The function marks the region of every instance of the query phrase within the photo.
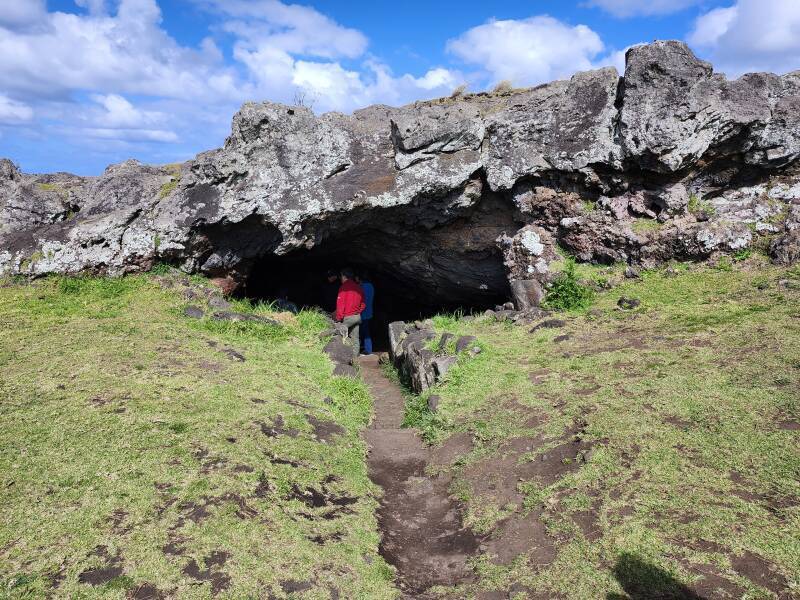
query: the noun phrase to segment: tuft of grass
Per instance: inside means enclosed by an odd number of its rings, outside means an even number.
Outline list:
[[[740,262],[745,261],[751,257],[754,251],[750,248],[744,248],[737,251],[732,255],[735,262]]]
[[[163,262],[159,262],[152,267],[149,272],[154,275],[166,275],[170,273],[173,268],[170,264]]]
[[[172,193],[176,189],[180,182],[181,174],[181,163],[168,164],[164,168],[171,174],[171,179],[162,185],[159,192],[159,199],[163,199]]]
[[[508,94],[513,92],[513,83],[509,80],[502,80],[496,84],[496,86],[492,89],[492,93],[497,94]]]
[[[710,202],[703,200],[695,194],[691,194],[689,200],[687,208],[689,212],[695,215],[703,213],[708,216],[712,216],[716,214],[716,209]]]
[[[68,191],[63,185],[55,183],[40,183],[36,185],[42,191],[55,193],[59,195],[62,199],[66,199],[70,193]]]
[[[657,221],[658,220],[647,218],[635,218],[632,224],[632,230],[637,234],[644,234],[657,231],[661,228],[662,224]]]
[[[464,96],[466,92],[468,87],[466,83],[463,83],[456,87],[451,93],[450,98],[454,99],[459,98]]]
[[[574,259],[567,258],[563,270],[549,288],[543,306],[549,309],[570,311],[588,308],[591,304],[594,294],[592,290],[585,286],[581,285],[578,281]]]

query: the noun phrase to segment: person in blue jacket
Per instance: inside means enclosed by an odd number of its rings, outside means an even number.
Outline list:
[[[363,353],[368,355],[372,353],[372,341],[370,329],[370,322],[373,316],[373,307],[375,291],[369,275],[366,271],[362,271],[356,277],[356,281],[361,285],[364,296],[365,308],[361,314],[361,327],[360,334]]]

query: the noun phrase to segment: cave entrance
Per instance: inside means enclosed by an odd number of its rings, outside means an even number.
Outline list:
[[[284,295],[300,307],[321,307],[327,310],[324,289],[327,271],[350,267],[357,273],[368,273],[375,288],[374,315],[371,328],[375,352],[388,350],[388,323],[399,320],[410,321],[427,318],[444,312],[462,311],[466,314],[482,312],[508,300],[509,292],[501,255],[494,245],[495,231],[490,232],[491,245],[475,243],[474,234],[471,244],[465,237],[462,229],[448,227],[446,232],[439,230],[415,237],[389,236],[383,231],[372,230],[326,242],[310,250],[296,250],[283,256],[268,255],[255,263],[242,291],[249,299],[271,301]]]

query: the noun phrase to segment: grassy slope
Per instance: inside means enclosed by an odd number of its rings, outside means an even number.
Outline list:
[[[338,590],[345,597],[393,598],[390,570],[377,553],[374,490],[367,476],[359,430],[367,421],[371,403],[361,383],[333,377],[317,336],[323,323],[316,313],[304,313],[281,329],[263,325],[223,325],[183,318],[181,297],[143,276],[118,280],[47,279],[28,286],[0,282],[0,576],[0,597],[41,597],[58,581],[57,596],[70,598],[123,597],[149,583],[183,598],[209,598],[212,584],[224,589],[220,597],[286,597],[288,591],[309,588],[295,596],[329,598]],[[314,437],[306,415],[343,426],[346,432],[324,443]],[[115,564],[123,571],[99,586],[78,582],[81,572]],[[264,435],[278,414],[299,435]],[[315,507],[307,488],[326,494],[325,505]],[[246,357],[243,363],[223,352],[230,347]],[[299,464],[281,464],[283,458]]]
[[[732,568],[732,561],[747,551],[763,557],[798,595],[800,590],[800,410],[800,269],[786,272],[752,259],[745,265],[722,264],[726,268],[678,267],[678,273],[652,272],[599,295],[591,311],[570,315],[566,327],[529,333],[526,328],[480,320],[469,322],[442,316],[435,321],[439,329],[477,335],[484,351],[474,359],[461,358],[444,383],[409,405],[408,417],[434,442],[445,442],[456,431],[472,432],[475,448],[453,463],[457,479],[452,490],[466,501],[469,524],[491,535],[508,515],[528,514],[544,523],[556,544],[555,561],[540,569],[523,554],[506,566],[483,559],[477,563],[484,589],[507,589],[515,583],[571,598],[600,598],[647,588],[675,592],[670,581],[692,584],[708,569],[747,590],[749,597],[770,597],[768,592]],[[499,458],[510,438],[530,438],[535,449],[519,461],[537,460],[564,439],[564,432],[577,421],[585,424],[581,437],[595,445],[586,462],[546,487],[533,480],[518,481],[525,500],[520,505],[498,506],[490,495],[474,494],[481,481],[470,477],[470,468]],[[597,539],[590,543],[571,516],[593,510]],[[618,311],[615,303],[622,294],[643,300],[636,311]],[[436,416],[423,407],[431,392],[442,396]],[[778,286],[780,278],[791,278],[794,289]],[[530,415],[538,416],[543,423],[524,425]]]

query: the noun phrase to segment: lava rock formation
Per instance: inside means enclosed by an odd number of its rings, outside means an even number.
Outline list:
[[[679,42],[669,41],[629,49],[623,78],[612,67],[576,74],[570,80],[500,93],[481,93],[416,103],[404,107],[372,106],[348,115],[333,113],[316,116],[305,107],[247,103],[233,119],[232,133],[223,146],[181,165],[158,167],[131,161],[109,167],[100,177],[22,174],[9,160],[0,161],[0,274],[95,273],[117,274],[147,270],[160,261],[222,280],[229,290],[242,286],[261,260],[331,257],[369,266],[394,281],[391,292],[423,295],[433,304],[488,304],[511,294],[522,309],[539,303],[557,243],[582,260],[652,266],[670,259],[700,260],[759,244],[781,263],[800,259],[800,71],[781,76],[759,73],[729,81]]]

